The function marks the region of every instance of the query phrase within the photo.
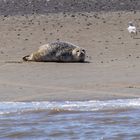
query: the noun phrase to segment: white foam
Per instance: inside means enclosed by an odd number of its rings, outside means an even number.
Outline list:
[[[35,102],[0,102],[0,114],[12,113],[17,112],[31,111],[38,110],[48,110],[59,109],[71,111],[90,111],[105,110],[112,109],[133,108],[140,108],[140,98],[136,98],[138,99],[124,99],[110,100],[100,101],[96,100],[86,101],[72,101],[54,102],[45,101]]]

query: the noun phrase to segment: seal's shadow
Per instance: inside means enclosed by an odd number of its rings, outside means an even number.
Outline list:
[[[92,63],[90,61],[78,62],[62,62],[58,61],[60,62],[48,62],[51,63]],[[46,63],[48,63],[47,61]]]

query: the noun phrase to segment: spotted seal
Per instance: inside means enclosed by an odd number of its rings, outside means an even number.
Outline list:
[[[35,52],[34,52],[29,55],[23,57],[24,62],[25,61],[29,61],[44,62],[84,62],[85,60],[85,56],[86,52],[85,49],[81,48],[80,47],[75,45],[68,42],[65,42],[58,41],[50,43],[40,46],[39,49]]]

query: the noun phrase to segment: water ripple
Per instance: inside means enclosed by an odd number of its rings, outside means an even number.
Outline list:
[[[140,106],[140,98],[136,98],[138,99],[125,99],[109,100],[101,101],[97,100],[85,101],[61,101],[63,102],[55,101],[51,102],[47,101],[33,102],[0,102],[0,115],[5,114],[17,112],[19,113],[33,111],[43,111],[41,110],[52,111],[53,113],[57,112],[76,111],[94,111],[118,109],[128,109],[139,108]]]

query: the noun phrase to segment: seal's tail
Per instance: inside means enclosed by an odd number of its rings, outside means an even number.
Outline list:
[[[29,56],[28,54],[26,57],[25,55],[22,59],[25,61],[28,61],[29,59],[28,60]]]

